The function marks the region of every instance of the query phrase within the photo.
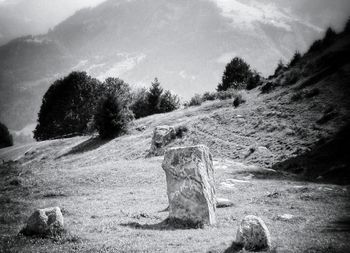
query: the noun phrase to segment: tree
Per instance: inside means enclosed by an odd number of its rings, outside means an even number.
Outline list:
[[[122,80],[123,79],[108,77],[110,78],[105,79],[104,83],[102,84],[103,90],[102,95],[105,96],[109,94],[112,94],[117,97],[120,102],[125,105],[129,105],[131,102],[132,97],[131,94],[131,90],[130,85]]]
[[[99,105],[95,115],[95,125],[98,131],[101,138],[106,139],[115,137],[121,135],[127,131],[127,127],[129,122],[133,120],[133,114],[125,104],[122,97],[119,97],[114,94],[109,94],[104,98],[102,99]]]
[[[132,102],[130,106],[130,108],[133,112],[136,119],[143,117],[145,117],[149,115],[148,112],[149,112],[148,105],[148,93],[145,87],[137,90],[132,93]]]
[[[244,60],[238,57],[236,57],[231,60],[231,62],[226,65],[222,78],[222,83],[218,84],[217,91],[224,91],[230,88],[238,89],[243,87],[247,81],[247,79],[251,76],[251,72],[250,67]]]
[[[276,68],[274,74],[275,77],[279,75],[280,73],[286,69],[286,67],[281,59],[280,59]]]
[[[8,129],[5,125],[0,122],[0,148],[3,148],[8,147],[13,145],[13,140],[12,136],[8,130]]]
[[[173,111],[179,108],[180,104],[178,96],[174,95],[173,96],[169,90],[166,90],[162,96],[161,95],[159,110],[160,108],[160,112],[164,113]]]
[[[72,72],[67,76],[54,82],[45,94],[43,98],[42,103],[38,117],[38,123],[34,132],[34,138],[37,140],[43,140],[62,137],[62,136],[82,134],[86,131],[88,123],[92,118],[96,109],[96,107],[102,91],[101,83],[97,80],[88,76],[86,72]]]
[[[163,91],[157,78],[156,77],[152,83],[152,85],[149,90],[148,97],[148,113],[149,115],[157,113],[160,113],[160,106],[161,96],[163,92]]]
[[[289,67],[293,67],[300,61],[302,57],[299,51],[296,51],[293,56],[288,66]]]
[[[246,89],[249,90],[256,88],[258,86],[262,84],[260,83],[262,83],[260,74],[254,70],[251,73],[251,74],[247,79]]]

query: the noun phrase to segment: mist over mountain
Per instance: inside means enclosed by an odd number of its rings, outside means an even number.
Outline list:
[[[202,0],[109,0],[93,8],[82,9],[56,26],[46,34],[42,35],[22,37],[0,47],[0,120],[13,129],[18,130],[35,122],[43,94],[52,81],[67,74],[73,70],[83,70],[100,79],[110,76],[119,77],[133,85],[149,85],[156,75],[164,88],[174,91],[186,99],[196,92],[214,90],[218,83],[225,65],[233,56],[241,56],[254,68],[264,75],[270,74],[274,69],[279,59],[288,60],[296,49],[304,52],[315,38],[321,37],[322,29],[309,22],[304,22],[274,5],[260,5],[255,1],[232,1],[229,9],[223,9],[220,1]]]
[[[28,0],[0,0],[0,46],[20,36],[42,34],[47,32],[51,28],[68,17],[74,14],[75,11],[84,7],[93,6],[103,1],[104,0]]]

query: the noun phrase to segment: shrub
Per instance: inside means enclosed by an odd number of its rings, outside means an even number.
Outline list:
[[[0,122],[0,148],[3,148],[8,147],[13,145],[13,140],[12,136],[8,130],[8,129],[5,125]]]
[[[197,106],[202,104],[202,97],[198,94],[196,94],[190,99],[189,106]]]
[[[202,97],[202,100],[205,101],[212,101],[216,99],[217,97],[217,93],[215,92],[205,92]]]
[[[247,102],[246,101],[243,97],[242,94],[237,94],[235,97],[234,101],[233,102],[233,106],[236,107],[237,107],[243,103]]]
[[[320,94],[320,90],[317,88],[313,88],[313,89],[305,91],[305,97],[307,98],[311,98],[316,96]]]
[[[93,116],[99,99],[103,90],[100,82],[97,80],[87,75],[86,72],[72,72],[67,76],[54,82],[45,94],[43,98],[41,107],[38,116],[38,123],[34,132],[34,138],[37,140],[43,140],[62,137],[69,135],[75,135],[84,133],[87,129],[88,123]]]
[[[97,110],[94,117],[95,121],[95,125],[98,131],[101,138],[106,139],[115,137],[121,135],[127,131],[127,126],[129,122],[133,120],[133,115],[129,108],[125,106],[125,103],[123,103],[122,99],[118,97],[114,94],[109,94],[101,100]]]
[[[301,75],[300,70],[292,69],[292,70],[286,73],[284,83],[286,85],[291,85],[296,83],[299,79]]]
[[[226,65],[222,78],[222,83],[219,84],[217,88],[218,91],[224,91],[229,89],[230,88],[238,89],[244,87],[246,83],[248,78],[251,76],[251,72],[250,67],[244,60],[238,57],[236,57],[231,60],[231,62]]]
[[[218,99],[223,100],[231,99],[235,97],[237,92],[233,89],[232,88],[225,91],[221,91],[217,92],[217,95]]]
[[[181,126],[177,126],[175,129],[177,139],[178,138],[182,138],[185,134],[186,133],[188,132],[188,127],[184,125],[179,125]]]
[[[291,101],[298,101],[302,99],[303,97],[303,93],[300,91],[299,91],[295,93],[291,96]]]
[[[265,94],[270,92],[275,89],[278,85],[274,82],[268,82],[262,86],[261,89],[261,93]]]

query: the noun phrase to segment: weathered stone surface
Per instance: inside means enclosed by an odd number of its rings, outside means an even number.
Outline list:
[[[217,208],[221,208],[230,207],[234,205],[234,204],[231,200],[224,198],[217,198],[216,201],[216,206]]]
[[[151,146],[150,150],[149,155],[158,156],[159,156],[163,155],[165,151],[164,147],[172,141],[176,136],[176,132],[174,127],[170,126],[160,126],[156,127],[153,134]]]
[[[208,148],[203,145],[171,148],[166,151],[162,166],[166,174],[167,186],[167,191],[169,202],[169,220],[179,221],[185,223],[189,226],[201,226],[205,224],[211,225],[216,223],[216,204],[214,180],[214,174],[212,158]]]
[[[43,235],[55,233],[59,232],[63,230],[63,216],[59,207],[54,207],[50,208],[42,209],[37,209],[29,218],[25,227],[22,231],[25,234],[32,235],[36,234],[39,235]]]
[[[248,215],[243,219],[237,232],[236,239],[236,243],[242,244],[245,249],[252,251],[267,250],[271,248],[271,243],[270,234],[265,224],[261,218],[252,215]]]

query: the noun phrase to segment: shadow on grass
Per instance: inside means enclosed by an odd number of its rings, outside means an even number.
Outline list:
[[[203,224],[199,223],[194,223],[190,221],[186,221],[175,219],[170,219],[168,218],[159,223],[153,224],[141,224],[137,222],[131,222],[119,224],[124,227],[128,227],[136,229],[147,230],[168,230],[189,229],[194,229],[203,228],[204,226]]]
[[[334,221],[329,224],[323,231],[324,232],[350,232],[350,216],[343,216],[345,217],[341,217]]]
[[[102,139],[99,137],[91,137],[91,138],[77,145],[64,154],[58,157],[57,159],[65,156],[82,153],[94,150],[106,144],[112,140],[113,139]]]
[[[299,180],[315,181],[345,185],[350,183],[350,157],[348,153],[348,146],[350,142],[350,124],[348,124],[334,136],[327,140],[320,141],[309,151],[296,157],[291,158],[273,165],[272,169],[279,171],[283,171],[293,173],[299,177]]]

